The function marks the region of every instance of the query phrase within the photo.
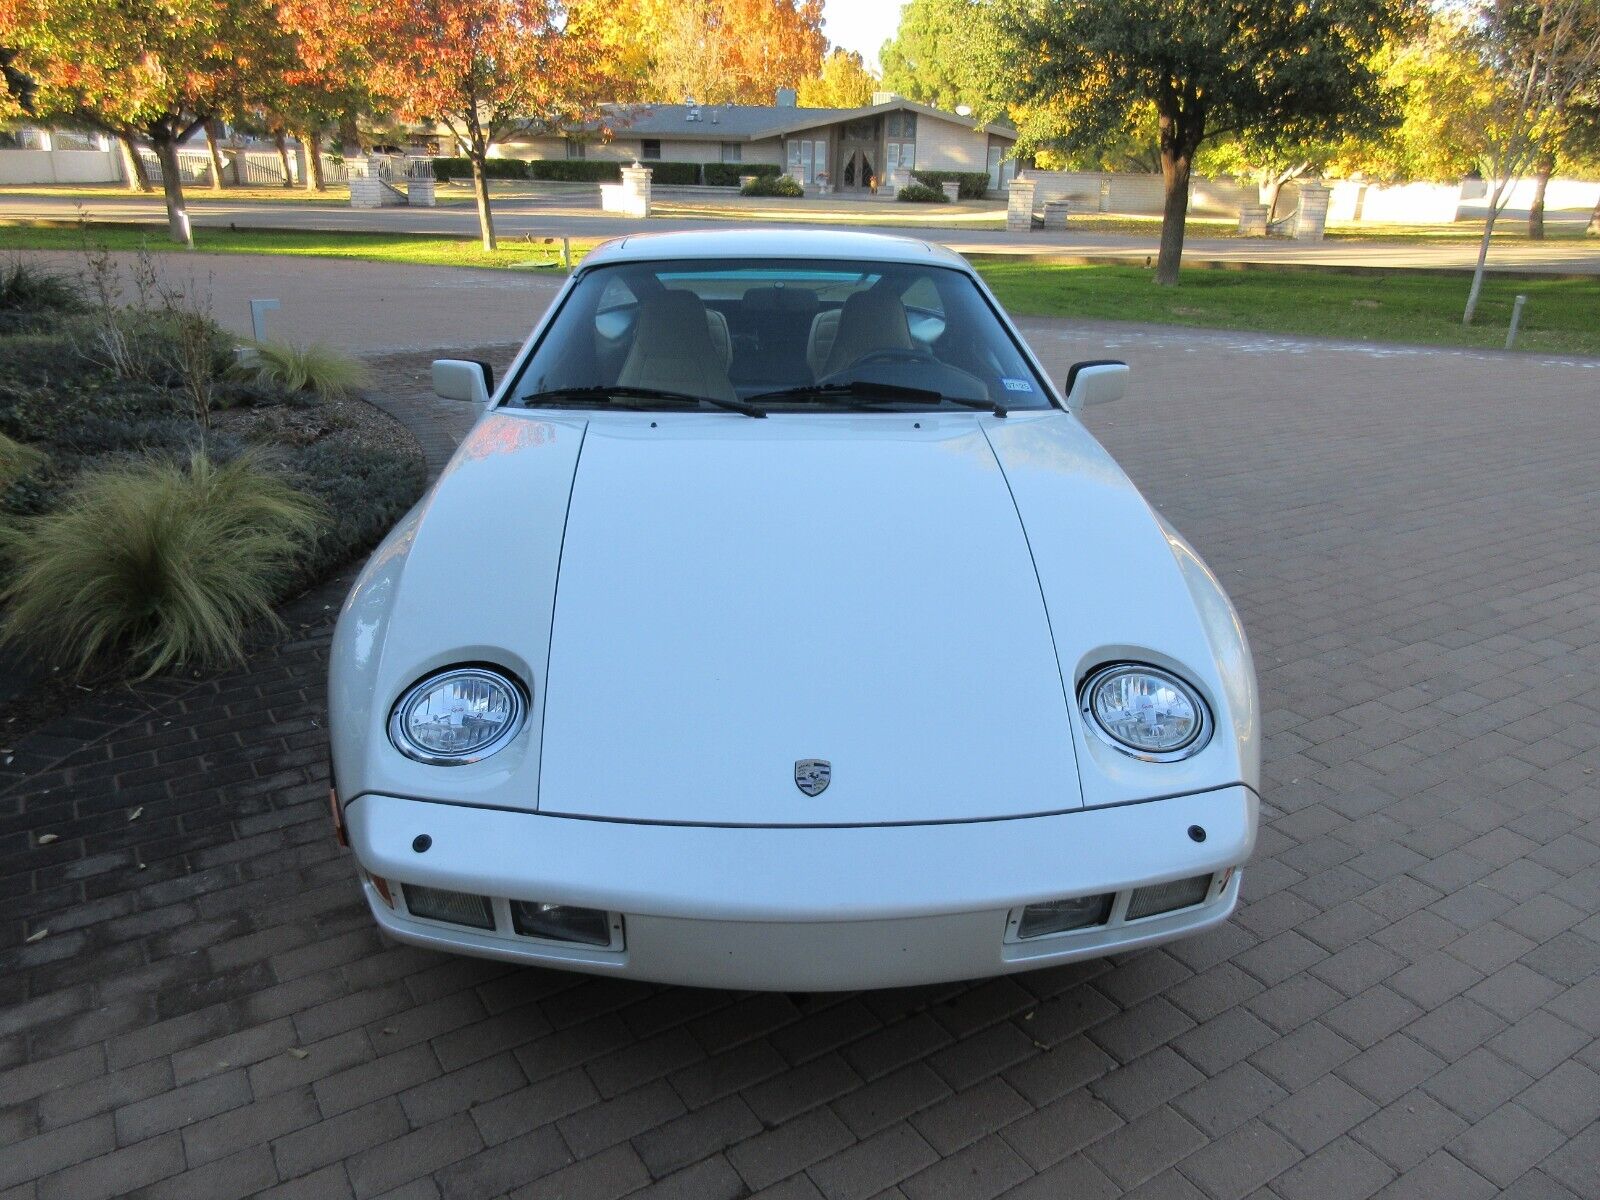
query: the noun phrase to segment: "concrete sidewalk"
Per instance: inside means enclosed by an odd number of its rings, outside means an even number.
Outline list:
[[[1471,270],[1476,258],[1476,242],[1419,243],[1392,239],[1340,239],[1313,244],[1261,239],[1192,238],[1185,243],[1185,263],[1260,264],[1356,267],[1376,269]],[[213,200],[191,198],[190,213],[193,225],[374,232],[470,238],[477,235],[476,214],[468,208],[360,210],[334,206]],[[920,237],[943,244],[961,253],[1034,254],[1141,262],[1158,251],[1157,235],[1067,231],[1021,235],[995,230],[948,229],[887,223],[883,225],[849,224],[840,228]],[[627,219],[552,197],[506,197],[495,201],[496,226],[502,237],[538,236],[609,237],[671,230],[757,227],[752,221],[685,218]],[[166,215],[160,198],[110,195],[103,199],[0,195],[0,221],[33,219],[105,221],[164,224]],[[1490,256],[1491,270],[1565,274],[1600,275],[1600,240],[1559,239],[1542,243],[1523,242],[1495,245]]]

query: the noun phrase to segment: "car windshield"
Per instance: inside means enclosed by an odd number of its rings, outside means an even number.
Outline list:
[[[975,283],[961,270],[933,265],[823,260],[743,259],[624,263],[583,271],[510,389],[510,403],[527,407],[687,408],[758,415],[842,409],[930,410],[942,407],[997,410],[1052,407],[1044,384]]]

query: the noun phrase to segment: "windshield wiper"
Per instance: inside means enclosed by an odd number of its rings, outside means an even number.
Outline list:
[[[742,401],[632,385],[597,385],[593,386],[558,388],[521,397],[523,406],[539,407],[543,403],[562,403],[600,400],[609,403],[616,399],[636,399],[678,403],[702,404],[756,418],[765,418],[767,414],[761,409]]]
[[[995,402],[946,395],[936,390],[862,380],[853,380],[844,382],[806,385],[761,393],[748,397],[748,403],[845,397],[870,404],[874,402],[896,403],[951,404],[972,409],[990,411],[1001,418],[1007,415],[1007,409]]]

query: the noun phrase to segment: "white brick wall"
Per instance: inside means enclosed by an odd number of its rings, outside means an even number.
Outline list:
[[[988,134],[958,123],[946,121],[920,114],[917,118],[916,153],[915,169],[978,172],[987,171]]]

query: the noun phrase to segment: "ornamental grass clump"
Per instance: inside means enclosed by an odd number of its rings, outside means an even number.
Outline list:
[[[279,625],[273,606],[293,576],[296,560],[315,540],[325,521],[320,505],[247,456],[222,465],[197,452],[185,463],[159,460],[89,471],[59,505],[44,515],[0,530],[0,554],[10,561],[0,593],[0,638],[79,674],[112,665],[145,678],[174,666],[218,666],[243,659],[245,630],[256,621]]]
[[[4,492],[14,483],[33,473],[48,461],[45,454],[32,446],[16,441],[0,431],[0,493]]]
[[[323,400],[340,398],[365,385],[371,379],[366,364],[320,342],[300,347],[280,341],[266,341],[252,345],[253,352],[237,368],[239,375],[260,385],[277,387],[291,393],[310,393]]]

